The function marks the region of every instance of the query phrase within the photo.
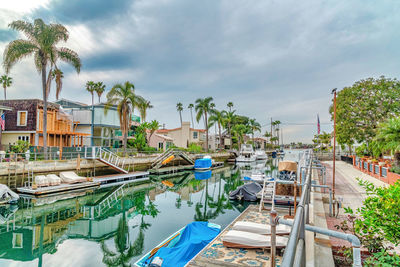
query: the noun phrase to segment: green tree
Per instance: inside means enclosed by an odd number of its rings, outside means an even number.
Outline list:
[[[370,78],[355,82],[352,86],[344,88],[337,93],[336,110],[336,130],[337,142],[342,145],[346,145],[350,146],[356,142],[360,143],[364,142],[369,143],[375,137],[377,128],[379,123],[384,121],[388,118],[400,115],[400,83],[397,79],[392,79],[382,76],[376,79]],[[333,121],[333,105],[329,110]]]
[[[134,85],[128,81],[123,84],[118,83],[114,85],[107,95],[107,102],[105,106],[105,114],[111,106],[116,105],[119,117],[120,125],[123,136],[123,146],[126,154],[127,140],[127,136],[130,125],[130,121],[135,109],[140,101],[142,100],[142,97],[136,94],[135,91]]]
[[[232,111],[227,112],[226,111],[224,115],[225,119],[224,121],[225,123],[224,127],[228,130],[228,132],[230,140],[230,148],[231,150],[233,145],[232,134],[232,125],[234,125],[236,118],[235,110]]]
[[[149,124],[149,128],[148,128],[150,132],[150,133],[148,141],[149,146],[150,144],[151,138],[154,133],[160,128],[160,123],[156,120],[152,120]]]
[[[50,88],[51,74],[54,68],[57,68],[57,60],[61,60],[72,65],[78,74],[80,71],[81,65],[81,61],[77,53],[70,49],[65,47],[58,48],[56,45],[61,41],[67,42],[69,35],[68,31],[62,24],[45,24],[42,19],[35,19],[33,24],[29,22],[21,20],[14,21],[8,25],[10,28],[22,32],[27,38],[27,40],[19,39],[12,41],[6,46],[3,56],[3,64],[7,75],[11,68],[20,60],[28,56],[33,55],[36,69],[41,75],[42,80],[43,106],[43,144],[45,156],[47,159],[47,101]]]
[[[145,122],[146,120],[147,114],[147,110],[153,108],[153,106],[150,101],[143,99],[143,101],[139,101],[138,105],[138,109],[141,117],[142,122]]]
[[[56,85],[56,99],[58,99],[62,89],[62,80],[64,77],[63,73],[60,69],[56,68],[55,68],[51,74],[53,80],[54,78]]]
[[[194,124],[193,115],[192,111],[194,107],[194,106],[191,102],[188,106],[189,110],[190,108],[191,117],[192,127],[194,128],[195,127]]]
[[[203,99],[202,98],[198,98],[195,102],[195,111],[197,112],[196,117],[197,122],[199,122],[202,116],[204,116],[203,119],[204,119],[206,134],[206,151],[209,151],[209,147],[208,142],[209,144],[208,135],[208,115],[212,109],[211,106],[213,99],[212,97],[207,97]]]
[[[395,118],[391,118],[386,121],[379,124],[377,132],[377,135],[373,141],[376,142],[369,142],[372,143],[372,148],[376,148],[382,152],[390,151],[394,154],[395,166],[400,168],[400,116]]]
[[[2,75],[0,79],[0,83],[1,83],[4,89],[4,99],[5,101],[7,99],[6,94],[7,96],[6,92],[6,88],[11,86],[12,84],[12,78],[6,75]]]
[[[86,91],[90,93],[91,94],[92,102],[92,107],[94,104],[94,94],[96,87],[96,83],[95,83],[92,81],[88,81],[86,84]]]
[[[254,133],[258,131],[259,133],[261,130],[261,125],[255,120],[257,119],[250,119],[249,122],[250,130],[252,135],[253,147],[254,145]]]
[[[99,103],[101,103],[101,97],[104,92],[106,87],[103,83],[104,82],[97,82],[95,85],[94,91],[97,93],[98,97]]]
[[[222,133],[221,129],[224,124],[225,120],[225,111],[219,111],[215,109],[213,109],[210,114],[211,114],[209,118],[209,123],[208,127],[212,127],[215,123],[216,124],[218,125],[219,135],[219,148],[222,149]]]
[[[248,134],[249,129],[246,125],[242,124],[237,124],[233,126],[232,131],[235,136],[238,140],[238,148],[240,149],[242,142],[243,144],[244,138],[244,136],[247,132]]]
[[[228,102],[227,105],[228,109],[229,107],[229,112],[232,112],[232,109],[234,105],[233,106],[233,102]]]
[[[179,102],[178,102],[176,106],[176,108],[178,112],[179,113],[181,126],[182,126],[182,118],[183,104]]]

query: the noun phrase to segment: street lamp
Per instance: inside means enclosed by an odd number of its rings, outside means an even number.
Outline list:
[[[334,100],[333,98],[334,104],[333,102],[334,113],[334,117],[333,142],[333,166],[332,181],[332,185],[333,199],[335,199],[335,165],[336,157],[335,159],[336,141],[336,94],[337,88],[333,88],[331,93],[334,95]]]

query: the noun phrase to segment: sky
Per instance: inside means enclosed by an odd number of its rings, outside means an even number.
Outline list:
[[[85,83],[90,80],[104,82],[109,90],[115,83],[129,81],[135,84],[136,93],[151,101],[155,108],[148,111],[148,120],[156,119],[169,128],[178,127],[180,123],[175,103],[181,102],[186,107],[198,98],[213,96],[217,109],[227,109],[226,104],[231,100],[237,113],[256,119],[263,126],[262,132],[268,129],[271,117],[282,122],[284,142],[310,142],[317,130],[316,121],[319,113],[322,131],[331,131],[332,124],[328,110],[332,100],[331,89],[349,86],[361,79],[383,75],[394,78],[399,76],[400,60],[400,1],[344,0],[327,1],[315,0],[302,1],[258,0],[251,1],[227,0],[133,0],[104,1],[96,0],[2,0],[0,4],[0,52],[10,41],[26,37],[8,28],[10,22],[21,19],[32,22],[36,18],[41,18],[47,23],[61,23],[70,31],[69,41],[58,45],[69,47],[78,53],[82,61],[82,68],[79,76],[69,65],[59,64],[64,74],[62,98],[90,103],[90,94],[85,91]],[[40,77],[33,65],[33,57],[27,57],[14,66],[10,73],[14,81],[7,94],[8,99],[25,98],[42,98]],[[183,121],[190,121],[190,110],[185,107],[183,114]],[[49,100],[55,101],[54,89]],[[201,121],[194,126],[204,127]],[[5,72],[0,67],[0,75]]]

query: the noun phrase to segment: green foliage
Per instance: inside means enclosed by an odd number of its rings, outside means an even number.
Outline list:
[[[395,165],[400,167],[400,118],[398,117],[396,118],[391,118],[384,122],[380,123],[378,129],[377,134],[373,142],[374,144],[375,150],[381,153],[389,150],[394,153]]]
[[[201,146],[196,144],[197,143],[190,143],[188,148],[187,149],[188,152],[197,153],[203,152],[201,151],[203,150]]]
[[[400,115],[400,101],[397,100],[400,98],[400,83],[397,79],[392,79],[382,76],[378,79],[370,78],[356,82],[350,87],[346,87],[339,91],[337,95],[336,122],[337,140],[339,144],[353,145],[356,141],[360,143],[364,142],[369,143],[375,137],[378,124],[390,117]],[[330,112],[333,120],[333,106],[330,106]]]
[[[364,266],[380,266],[385,267],[400,266],[400,256],[394,252],[392,256],[386,251],[385,250],[381,250],[381,251],[373,253],[371,257],[367,258],[365,262],[364,261]]]
[[[362,144],[355,149],[356,153],[356,155],[360,157],[370,155],[370,151],[369,153],[368,150],[367,144],[364,143]]]
[[[331,138],[332,140],[332,135],[329,133],[324,132],[318,135],[314,135],[314,139],[312,140],[315,146],[322,144],[321,145],[322,150],[328,150],[328,148],[330,144]]]
[[[29,148],[30,147],[30,143],[27,141],[18,140],[16,144],[11,146],[10,149],[11,152],[18,153],[22,153],[26,152]]]

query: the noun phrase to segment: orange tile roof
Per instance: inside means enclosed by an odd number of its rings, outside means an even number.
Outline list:
[[[180,130],[182,128],[180,127],[176,128],[170,129],[160,129],[155,132],[158,133],[167,133],[171,131],[172,131]],[[188,128],[192,131],[205,132],[205,130],[204,129],[200,129]]]

